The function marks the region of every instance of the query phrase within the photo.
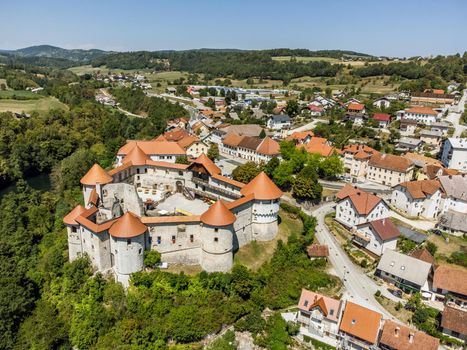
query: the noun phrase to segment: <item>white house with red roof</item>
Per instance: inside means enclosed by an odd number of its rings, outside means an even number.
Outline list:
[[[380,257],[386,249],[396,250],[397,240],[400,235],[400,232],[390,219],[386,218],[379,219],[357,225],[355,230],[352,232],[353,242],[372,253]]]
[[[389,208],[384,200],[377,196],[347,184],[337,195],[336,214],[335,219],[343,225],[349,228],[371,221],[372,221],[389,217]]]
[[[372,117],[373,120],[377,121],[380,128],[387,128],[391,120],[391,116],[389,114],[383,113],[375,113]]]

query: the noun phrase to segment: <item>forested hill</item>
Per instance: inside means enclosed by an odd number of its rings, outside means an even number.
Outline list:
[[[11,55],[23,57],[43,57],[60,59],[64,59],[77,62],[86,62],[109,53],[111,53],[102,50],[96,49],[85,50],[81,49],[64,49],[59,47],[48,45],[38,45],[15,50],[1,50],[0,53],[5,53]]]

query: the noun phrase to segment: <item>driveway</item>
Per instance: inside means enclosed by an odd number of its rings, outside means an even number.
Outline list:
[[[427,231],[434,228],[436,223],[434,221],[424,220],[414,220],[408,219],[404,217],[396,212],[392,210],[390,212],[391,217],[393,217],[407,224],[416,229]]]
[[[287,131],[287,135],[290,135],[295,132],[301,132],[311,130],[319,123],[321,122],[326,123],[330,122],[329,121],[325,119],[315,119],[310,122],[300,127],[293,129]]]
[[[456,106],[453,106],[449,107],[449,111],[448,116],[444,119],[447,121],[451,122],[453,125],[455,130],[454,131],[453,137],[460,137],[463,131],[467,130],[467,126],[461,125],[459,123],[460,118],[465,109],[465,105],[467,98],[467,89],[463,91],[463,95],[459,102]]]

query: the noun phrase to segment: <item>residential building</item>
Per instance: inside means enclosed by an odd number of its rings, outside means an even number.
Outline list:
[[[433,256],[431,254],[426,248],[421,248],[415,250],[410,253],[410,256],[419,260],[425,261],[433,266],[435,265],[435,260]]]
[[[428,279],[432,269],[432,265],[424,261],[400,253],[393,250],[388,249],[384,251],[376,269],[375,275],[395,285],[399,288],[407,292],[426,292],[430,293],[430,289]]]
[[[409,137],[401,137],[398,142],[397,145],[396,149],[400,151],[418,151],[420,150],[423,143],[420,139]]]
[[[377,344],[382,320],[382,315],[379,313],[347,300],[339,328],[342,349],[354,349],[358,350],[371,349],[375,348]]]
[[[168,141],[172,141],[176,142],[186,137],[190,136],[190,135],[187,130],[183,128],[176,127],[172,129],[168,131],[167,131],[163,134],[164,140]]]
[[[433,130],[427,130],[425,129],[420,131],[420,141],[424,142],[425,144],[430,145],[437,147],[439,147],[440,146],[443,134],[441,131]]]
[[[398,229],[390,219],[384,218],[383,219],[379,219],[357,225],[355,230],[352,231],[353,242],[357,244],[372,253],[378,256],[382,255],[386,249],[396,250],[397,238],[401,235]]]
[[[322,116],[322,115],[324,112],[324,107],[315,105],[314,104],[310,104],[306,107],[309,109],[311,117],[312,116],[317,117]]]
[[[307,144],[303,145],[299,145],[296,147],[303,147],[308,153],[317,154],[318,154],[324,157],[328,157],[333,155],[334,154],[338,154],[339,152],[338,150],[331,146],[331,143],[327,139],[319,137],[313,137]]]
[[[441,320],[441,324],[442,332],[447,335],[451,337],[459,339],[467,342],[467,311],[455,307],[449,306],[445,306]]]
[[[345,170],[349,174],[354,177],[364,177],[366,174],[369,160],[373,154],[380,153],[369,146],[362,144],[352,144],[344,147],[341,153]]]
[[[305,131],[301,132],[294,132],[285,139],[288,141],[292,141],[296,143],[294,144],[305,144],[309,143],[314,135],[315,134],[311,131]]]
[[[339,328],[339,322],[342,302],[338,300],[304,289],[302,290],[298,306],[299,310],[298,315],[298,321],[303,328],[309,333],[321,336],[325,336],[334,338],[338,338]]]
[[[307,254],[311,259],[322,258],[327,258],[329,255],[329,248],[327,245],[323,245],[317,243],[310,245],[307,249]]]
[[[128,140],[126,144],[120,148],[117,152],[116,163],[117,166],[121,165],[124,158],[133,150],[137,149],[141,151],[146,155],[153,161],[162,161],[171,163],[175,163],[177,157],[186,155],[186,151],[175,142],[152,140],[153,141]]]
[[[222,124],[218,126],[218,129],[223,131],[226,134],[235,134],[241,136],[246,136],[259,137],[260,134],[263,129],[260,125],[256,124],[246,124],[234,125],[226,124]]]
[[[352,113],[362,113],[362,114],[366,113],[366,110],[364,104],[358,103],[350,103],[347,107],[347,112]]]
[[[366,114],[366,110],[364,105],[360,103],[350,103],[347,107],[347,111],[344,119],[347,120],[351,120],[354,124],[358,125],[362,125],[364,122],[368,117]]]
[[[274,157],[280,157],[280,147],[278,143],[269,137],[267,137],[262,140],[257,137],[245,136],[241,136],[234,134],[229,134],[223,139],[220,151],[225,154],[255,162],[267,162]]]
[[[181,148],[182,147],[186,152],[187,157],[193,158],[197,158],[202,154],[207,154],[209,149],[209,146],[198,138],[197,136],[190,135],[188,136],[183,138],[177,141],[177,142]]]
[[[442,105],[452,105],[455,101],[455,96],[450,94],[445,94],[443,90],[433,89],[435,90],[420,92],[413,92],[411,95],[411,103],[415,105],[435,106]]]
[[[439,339],[436,338],[416,329],[408,327],[390,320],[385,320],[379,343],[379,347],[384,350],[437,350],[439,346]]]
[[[373,155],[372,155],[368,162],[368,168],[366,176],[367,180],[392,187],[402,182],[411,180],[414,172],[414,165],[410,160],[403,157],[389,154],[382,154],[378,153]]]
[[[434,294],[433,299],[444,300],[448,295],[449,299],[449,302],[457,305],[463,308],[467,308],[467,270],[459,266],[447,265],[440,265],[435,268],[433,277],[432,290]]]
[[[441,324],[442,332],[445,334],[463,341],[466,342],[467,340],[467,311],[455,307],[449,306],[445,306],[444,310],[442,314]]]
[[[402,118],[404,119],[400,119],[400,132],[406,135],[414,135],[416,131],[418,122],[414,119],[408,119]]]
[[[452,125],[447,122],[441,121],[439,122],[431,123],[430,128],[432,131],[438,131],[442,133],[442,136],[447,136],[449,131],[449,129],[451,126]]]
[[[442,206],[442,199],[443,191],[440,181],[436,180],[423,180],[419,181],[406,181],[394,186],[390,201],[391,205],[401,211],[405,214],[412,217],[422,217],[432,219],[437,217]]]
[[[438,121],[439,116],[438,112],[429,107],[418,106],[416,107],[407,108],[403,114],[403,119],[411,119],[416,121],[421,124],[430,125]]]
[[[418,171],[417,176],[417,180],[432,179],[436,179],[441,176],[450,175],[458,175],[460,171],[453,169],[448,169],[443,167],[442,164],[438,165],[439,164],[426,164]]]
[[[408,159],[412,161],[412,162],[416,167],[421,168],[425,167],[427,165],[436,165],[442,168],[442,164],[439,160],[429,157],[417,153],[409,152],[408,152],[403,155],[403,157]]]
[[[389,207],[381,198],[373,194],[369,193],[347,184],[336,196],[337,200],[336,209],[336,214],[335,219],[345,226],[350,228],[367,222],[385,218],[389,216]]]
[[[444,142],[441,156],[441,160],[445,166],[445,167],[449,168],[456,169],[463,172],[467,172],[467,138],[449,138]]]
[[[464,236],[467,232],[467,214],[454,211],[448,210],[441,215],[438,222],[437,227],[453,235],[458,236]]]
[[[444,202],[441,210],[443,213],[450,210],[461,213],[467,213],[467,177],[464,173],[459,175],[454,175],[440,176],[439,179],[445,195],[444,198]]]
[[[267,127],[270,129],[276,130],[289,129],[291,126],[291,119],[288,115],[284,115],[280,114],[282,115],[274,115],[269,118],[267,122]]]
[[[373,103],[373,106],[382,109],[389,108],[391,103],[391,102],[388,98],[384,97],[376,99]]]
[[[381,113],[377,113],[372,116],[372,119],[378,122],[380,128],[387,128],[391,121],[391,117],[389,114]]]

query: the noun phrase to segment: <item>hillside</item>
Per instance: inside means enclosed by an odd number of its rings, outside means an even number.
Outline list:
[[[43,57],[63,59],[80,62],[92,60],[102,56],[106,54],[111,53],[102,50],[96,49],[85,50],[81,49],[65,49],[49,45],[36,45],[38,46],[33,46],[15,50],[1,50],[0,52],[9,53],[7,54],[14,55],[24,57]]]

